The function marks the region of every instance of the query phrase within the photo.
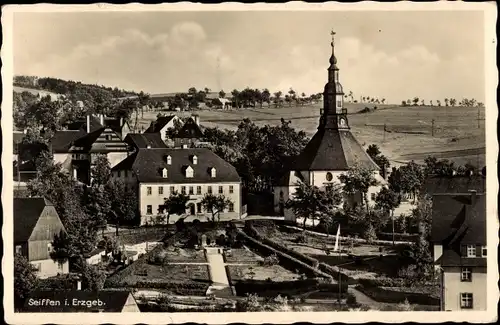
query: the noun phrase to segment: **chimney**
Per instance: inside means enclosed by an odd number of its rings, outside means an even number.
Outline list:
[[[104,125],[104,114],[100,114],[100,123],[103,127]]]
[[[192,115],[192,116],[194,120],[197,125],[201,125],[199,123],[199,115],[195,114]]]
[[[87,126],[87,133],[90,133],[90,119],[91,121],[90,116],[90,114],[87,114],[86,124]]]
[[[475,190],[469,190],[469,192],[471,195],[471,205],[474,206],[475,206],[477,197],[477,191]]]

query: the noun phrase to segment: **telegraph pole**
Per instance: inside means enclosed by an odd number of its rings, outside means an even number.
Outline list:
[[[478,129],[480,129],[480,107],[478,104],[478,114],[477,118],[478,122]]]

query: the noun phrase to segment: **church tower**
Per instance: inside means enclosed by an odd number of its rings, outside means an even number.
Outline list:
[[[323,100],[324,104],[320,119],[320,123],[318,129],[324,128],[344,130],[349,130],[347,115],[347,111],[344,107],[344,95],[343,88],[340,82],[339,75],[339,69],[337,65],[337,60],[335,56],[335,32],[331,31],[332,39],[331,45],[332,51],[329,61],[330,65],[328,69],[328,81],[324,87]]]

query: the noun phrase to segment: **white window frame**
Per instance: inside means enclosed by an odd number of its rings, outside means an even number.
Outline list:
[[[481,251],[481,256],[483,257],[487,257],[487,248],[486,246],[482,246]]]
[[[232,194],[234,193],[234,187],[235,186],[231,185],[229,187],[229,193]]]
[[[202,193],[202,187],[201,186],[197,186],[197,190],[196,193],[197,195],[201,195]]]
[[[189,195],[194,195],[194,187],[193,186],[189,186],[189,190],[188,191]]]
[[[20,254],[21,256],[22,252],[22,245],[16,245],[15,248],[16,254]]]
[[[169,189],[171,195],[172,194],[175,192],[175,186],[170,186],[170,191]]]
[[[162,171],[162,177],[164,178],[168,178],[168,170],[165,168],[163,168]]]
[[[186,195],[186,186],[181,186],[181,194]]]
[[[216,170],[217,169],[213,168],[211,170],[211,177],[214,178],[216,177]]]
[[[192,159],[194,165],[196,165],[198,162],[198,157],[197,156],[193,156]]]
[[[164,191],[164,187],[163,186],[159,186],[158,189],[158,193],[159,195],[163,195]]]
[[[472,309],[473,307],[473,294],[471,293],[460,293],[460,308],[465,309]]]
[[[189,166],[189,167],[186,168],[185,174],[186,178],[193,178],[194,176],[194,170],[193,168]]]
[[[223,186],[219,186],[218,189],[218,194],[223,194],[224,193],[224,189]]]
[[[146,208],[146,214],[148,215],[152,215],[152,205],[147,205]]]
[[[466,245],[466,253],[468,258],[473,258],[477,256],[476,253],[477,255],[476,249],[476,245]]]
[[[207,188],[207,192],[208,194],[212,194],[213,193],[212,186],[208,186]]]
[[[152,195],[152,187],[151,186],[147,186],[146,191],[147,189],[147,195],[150,196]]]
[[[234,212],[234,203],[230,202],[228,205],[228,212]]]
[[[472,280],[472,269],[469,267],[462,267],[461,270],[461,281],[464,282],[471,282]]]

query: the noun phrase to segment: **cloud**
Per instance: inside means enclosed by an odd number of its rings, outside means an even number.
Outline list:
[[[191,85],[199,88],[208,87],[216,90],[218,81],[227,91],[248,86],[254,88],[268,88],[273,92],[280,90],[287,92],[290,87],[307,94],[322,92],[327,76],[328,60],[332,51],[329,44],[307,45],[290,42],[275,42],[244,44],[239,40],[211,38],[201,24],[191,21],[183,21],[174,25],[168,30],[157,34],[137,29],[127,29],[115,34],[82,43],[65,52],[56,53],[46,57],[39,57],[34,65],[34,58],[27,55],[20,55],[15,63],[16,74],[25,74],[57,77],[156,93],[187,90]],[[340,78],[346,92],[353,91],[355,97],[364,96],[377,96],[395,102],[417,96],[428,100],[461,95],[471,97],[484,92],[483,78],[469,57],[457,54],[452,58],[444,59],[424,45],[414,43],[408,47],[391,51],[378,48],[368,42],[355,37],[345,37],[337,39],[335,50],[340,70]],[[465,79],[470,87],[464,88]]]

